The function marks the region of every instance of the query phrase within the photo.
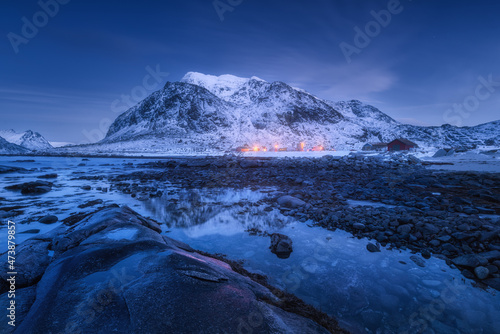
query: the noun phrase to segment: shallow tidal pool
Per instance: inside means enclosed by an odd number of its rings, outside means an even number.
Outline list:
[[[31,171],[0,174],[0,194],[2,206],[20,205],[22,213],[12,217],[3,217],[0,227],[0,240],[7,240],[6,219],[16,221],[18,244],[37,234],[23,232],[39,229],[41,234],[62,226],[61,220],[75,213],[92,212],[93,208],[77,208],[82,204],[98,199],[103,200],[101,205],[112,204],[127,205],[142,214],[156,220],[161,224],[164,234],[187,243],[193,248],[212,253],[221,253],[233,260],[244,260],[244,265],[248,270],[267,275],[270,283],[297,296],[338,319],[342,326],[355,333],[500,333],[500,297],[498,292],[491,289],[484,290],[475,286],[473,281],[464,278],[459,270],[450,268],[444,261],[434,257],[425,261],[425,267],[419,267],[409,258],[416,255],[406,251],[382,249],[381,253],[370,253],[365,249],[369,240],[353,238],[349,233],[340,230],[332,231],[312,226],[312,221],[301,223],[293,218],[282,215],[275,207],[271,209],[265,199],[273,189],[249,190],[211,189],[189,190],[168,186],[162,197],[140,201],[114,190],[106,177],[141,170],[136,166],[146,160],[126,159],[99,159],[33,158],[36,162],[18,162],[22,158],[0,157],[0,165],[23,167]],[[38,196],[26,196],[19,193],[5,190],[4,186],[36,180],[39,175],[58,173],[51,192]],[[250,235],[249,229],[285,234],[293,240],[293,251],[288,259],[279,258],[269,250],[270,238],[264,235]],[[39,224],[38,219],[48,214],[56,215],[60,222],[50,225]],[[76,180],[81,176],[105,176],[101,180]],[[128,237],[133,231],[123,231],[114,238]],[[92,189],[82,190],[87,185]]]

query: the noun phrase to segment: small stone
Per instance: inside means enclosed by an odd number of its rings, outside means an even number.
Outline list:
[[[423,250],[422,249],[421,254],[424,259],[429,259],[431,257],[431,253],[427,250]]]
[[[483,266],[488,264],[488,260],[482,257],[472,254],[467,254],[453,259],[452,261],[455,265],[468,268],[474,268],[479,266]]]
[[[53,215],[47,215],[39,220],[39,223],[46,224],[52,224],[57,222],[58,221],[58,217]]]
[[[282,234],[276,233],[274,233],[270,235],[271,239],[271,244],[270,248],[272,253],[274,253],[280,258],[284,259],[288,258],[293,250],[292,244],[293,244],[292,240],[287,236]]]
[[[410,258],[417,266],[421,267],[425,267],[425,261],[421,258],[415,255],[411,255],[413,256],[410,256]]]
[[[470,227],[469,225],[464,223],[464,224],[459,225],[457,228],[458,230],[465,231],[470,231]]]
[[[487,278],[489,274],[489,270],[485,267],[481,266],[474,268],[474,272],[477,278],[482,280]]]
[[[472,279],[476,278],[475,277],[474,274],[470,271],[466,269],[462,271],[462,275],[467,278]]]
[[[438,247],[440,245],[440,241],[436,240],[432,240],[428,243],[431,245],[435,247]]]
[[[406,235],[410,233],[412,228],[413,227],[409,224],[404,224],[406,225],[401,225],[397,228],[397,232],[403,235]]]
[[[307,203],[295,197],[287,195],[286,195],[277,199],[278,204],[282,207],[293,208],[295,208],[303,206]]]
[[[361,230],[365,229],[365,225],[361,223],[354,223],[353,226],[353,228],[360,230]]]
[[[21,234],[36,234],[40,232],[40,229],[31,229],[29,230],[24,231],[22,232],[18,232]]]
[[[458,252],[458,248],[453,245],[454,244],[448,243],[446,243],[442,245],[443,250],[445,250],[449,252]]]
[[[490,265],[486,266],[486,267],[491,275],[492,274],[498,273],[498,271],[499,271],[497,266],[493,265]]]
[[[440,241],[443,242],[447,242],[451,240],[451,236],[447,235],[443,235],[445,236],[441,236],[436,239]]]
[[[376,252],[381,252],[381,250],[376,245],[372,243],[368,243],[366,247],[368,251],[373,253]]]
[[[57,178],[58,176],[58,174],[54,173],[50,174],[49,174],[38,176],[39,179],[48,179]]]
[[[442,283],[440,281],[436,280],[422,280],[422,282],[425,286],[430,287],[436,287],[441,285]]]

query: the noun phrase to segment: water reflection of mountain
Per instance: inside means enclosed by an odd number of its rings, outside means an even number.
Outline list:
[[[215,189],[180,189],[168,192],[160,198],[152,198],[144,203],[145,209],[152,213],[155,219],[167,225],[169,229],[175,228],[188,229],[201,225],[212,226],[221,232],[221,225],[227,227],[227,233],[241,232],[250,228],[257,228],[263,230],[270,230],[282,227],[288,223],[288,219],[275,211],[267,212],[263,210],[267,206],[264,201],[266,194],[249,190]]]

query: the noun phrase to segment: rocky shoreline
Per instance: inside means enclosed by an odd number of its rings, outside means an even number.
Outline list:
[[[264,276],[249,273],[236,263],[220,257],[196,251],[185,244],[160,234],[162,230],[157,223],[139,215],[127,207],[110,206],[99,209],[86,217],[75,218],[71,227],[61,226],[45,234],[35,236],[18,246],[17,255],[16,302],[18,306],[14,333],[168,333],[345,333],[333,319],[291,295],[269,286]],[[0,276],[0,301],[7,305],[9,287],[5,269]],[[4,321],[0,323],[0,332],[11,332],[13,328]],[[2,254],[2,263],[7,263],[6,254]]]
[[[458,267],[465,277],[475,279],[480,286],[488,286],[500,290],[500,197],[500,173],[460,172],[447,172],[426,169],[420,160],[410,155],[376,156],[371,157],[360,154],[353,154],[343,157],[326,156],[316,159],[301,158],[297,159],[245,158],[234,156],[199,158],[176,158],[137,165],[146,171],[135,171],[112,178],[113,188],[142,200],[162,196],[167,184],[187,188],[248,188],[259,190],[269,187],[273,189],[265,211],[280,210],[284,215],[292,216],[301,221],[311,221],[330,230],[337,228],[351,232],[356,238],[368,237],[374,241],[367,246],[368,251],[377,251],[381,246],[399,249],[409,249],[419,254],[412,258],[417,265],[425,266],[425,259],[434,256],[446,260],[449,265]],[[351,200],[369,202],[362,206],[352,206]],[[289,196],[288,201],[283,201],[283,196]]]

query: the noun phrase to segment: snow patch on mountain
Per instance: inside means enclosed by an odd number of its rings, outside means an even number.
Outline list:
[[[229,97],[239,90],[249,81],[253,79],[246,78],[242,78],[232,75],[224,75],[218,76],[208,75],[200,73],[194,72],[189,72],[182,78],[180,82],[187,83],[199,86],[204,88],[211,92],[215,95],[224,99]],[[255,80],[263,81],[263,80],[256,78]]]
[[[0,136],[9,142],[26,148],[30,150],[43,150],[52,149],[53,147],[44,137],[37,132],[34,132],[30,130],[24,132],[18,133],[11,129],[9,130],[0,130]]]
[[[18,145],[9,142],[2,137],[0,137],[0,154],[6,154],[10,155],[21,154],[29,153],[30,151],[28,149]]]

